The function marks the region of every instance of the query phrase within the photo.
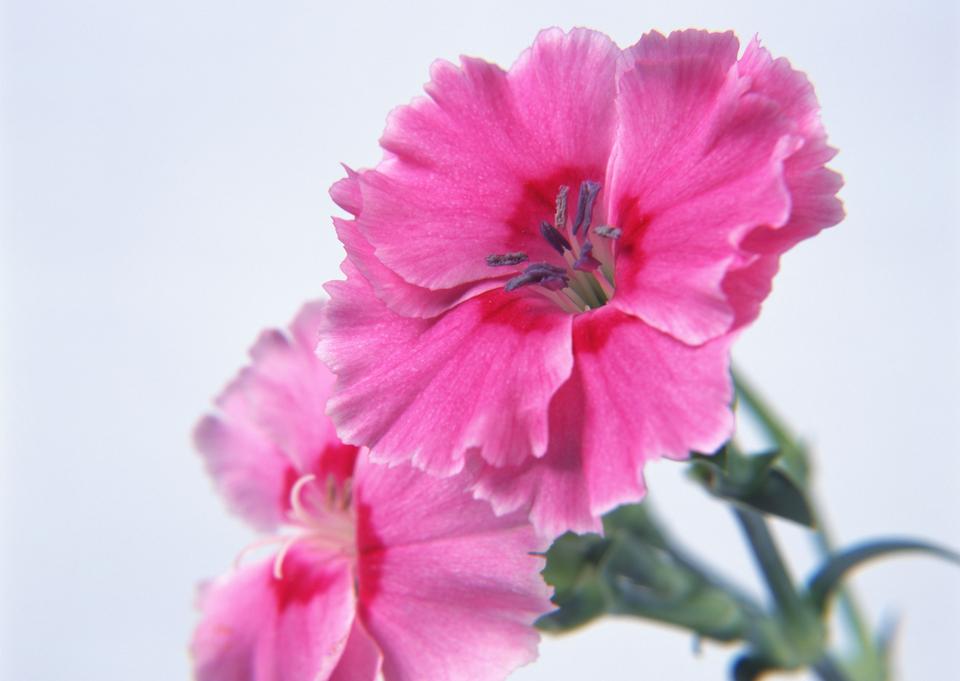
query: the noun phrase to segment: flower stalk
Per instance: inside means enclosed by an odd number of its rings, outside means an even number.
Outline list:
[[[767,606],[759,605],[752,596],[678,543],[654,512],[650,502],[622,507],[604,516],[604,535],[566,533],[551,546],[544,577],[555,589],[554,601],[560,608],[539,620],[538,626],[547,632],[566,631],[605,614],[629,615],[692,631],[697,640],[704,638],[723,643],[739,642],[746,647],[730,669],[733,681],[753,681],[769,671],[809,669],[822,681],[890,681],[889,642],[872,634],[842,580],[851,568],[875,557],[899,551],[922,551],[960,564],[960,555],[927,543],[909,539],[876,540],[836,552],[826,531],[821,510],[815,506],[811,489],[809,452],[743,378],[736,376],[738,407],[750,410],[776,447],[774,451],[747,455],[732,440],[712,456],[692,455],[689,476],[732,510],[771,596]],[[796,581],[779,547],[768,514],[808,527],[822,555],[823,564],[805,582]],[[851,631],[856,648],[839,657],[830,649],[828,602],[835,596],[840,602],[841,620]]]

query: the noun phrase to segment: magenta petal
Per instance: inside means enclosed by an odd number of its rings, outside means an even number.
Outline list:
[[[337,665],[348,639],[355,613],[352,576],[348,563],[341,561],[318,563],[310,556],[291,551],[284,562],[284,579],[276,580],[272,573],[272,560],[250,566],[205,586],[200,597],[202,616],[191,645],[197,681],[314,681],[327,678]]]
[[[521,510],[528,513],[530,520],[542,535],[552,537],[558,536],[568,530],[576,532],[602,532],[601,522],[591,509],[588,483],[584,472],[581,452],[585,411],[583,389],[578,369],[576,365],[571,376],[556,393],[550,405],[550,437],[547,452],[540,459],[530,458],[518,465],[497,467],[486,465],[480,472],[473,487],[476,496],[489,501],[498,514]]]
[[[693,348],[616,309],[608,307],[577,317],[574,326],[575,367],[569,380],[559,390],[550,406],[550,443],[545,456],[512,467],[483,467],[474,486],[476,495],[490,501],[498,512],[525,510],[538,531],[552,537],[567,531],[601,531],[599,516],[622,503],[638,502],[644,495],[643,469],[646,462],[662,457],[685,458],[690,451],[712,452],[730,437],[733,424],[730,406],[732,395],[728,356],[733,334]]]
[[[416,466],[443,475],[461,470],[466,450],[479,449],[484,459],[496,465],[522,461],[525,457],[542,455],[547,445],[547,404],[571,371],[571,318],[548,301],[491,291],[461,304],[436,319],[416,319],[397,316],[376,299],[366,279],[347,265],[348,280],[327,285],[332,297],[324,326],[324,337],[318,349],[339,378],[327,409],[344,440],[370,446],[374,459],[392,462],[412,460]]]
[[[355,619],[344,650],[336,667],[327,681],[375,681],[380,673],[382,665],[382,655],[379,648],[366,631],[359,619]]]
[[[333,376],[314,354],[322,306],[319,302],[306,304],[292,324],[290,336],[274,329],[263,333],[250,352],[252,361],[215,401],[221,413],[205,417],[195,429],[195,440],[211,474],[232,509],[260,529],[271,529],[283,520],[289,507],[288,498],[292,484],[303,474],[332,475],[340,481],[351,474],[357,448],[343,445],[337,437],[332,422],[323,416],[326,401],[333,384]]]
[[[378,259],[404,282],[431,289],[450,289],[502,275],[486,266],[485,259],[489,254],[523,251],[535,262],[554,255],[538,232],[541,221],[553,214],[555,196],[560,184],[603,176],[615,129],[615,69],[621,51],[604,35],[581,28],[566,34],[556,29],[543,32],[508,72],[478,59],[462,58],[460,67],[446,62],[435,62],[426,89],[428,96],[392,112],[381,144],[389,153],[377,169],[360,173],[358,181],[363,203],[355,225],[372,246]],[[339,184],[334,192],[348,209],[356,206],[355,191]]]
[[[338,236],[344,246],[350,260],[370,283],[376,296],[397,314],[414,317],[430,317],[438,315],[460,302],[482,292],[503,286],[505,278],[480,280],[447,289],[429,289],[406,282],[378,260],[371,245],[359,231],[354,222],[333,218]]]
[[[617,290],[612,304],[687,343],[700,344],[729,330],[736,314],[721,285],[727,270],[743,261],[737,244],[753,227],[783,224],[789,216],[790,198],[783,181],[782,162],[799,145],[778,103],[750,91],[736,77],[737,42],[733,35],[687,31],[669,35],[649,34],[628,51],[630,64],[620,78],[619,110],[622,124],[608,175],[611,221],[623,228],[617,255]]]
[[[731,405],[733,394],[729,370],[729,348],[736,334],[729,334],[695,349],[609,306],[578,318],[574,326],[574,354],[583,385],[583,462],[593,514],[599,515],[622,503],[639,501],[645,490],[641,473],[646,462],[661,457],[684,458],[692,451],[712,453],[730,437],[733,427]]]
[[[538,635],[532,625],[535,619],[551,609],[548,591],[539,574],[544,558],[530,553],[545,550],[548,542],[538,537],[521,513],[497,517],[486,502],[475,500],[464,492],[465,480],[459,477],[437,479],[407,466],[388,467],[359,460],[357,486],[360,557],[360,612],[365,624],[384,654],[384,677],[392,681],[421,681],[425,679],[461,679],[475,681],[502,679],[513,669],[536,658]]]
[[[745,251],[762,254],[758,261],[730,271],[724,281],[724,289],[737,311],[736,327],[752,322],[759,313],[761,303],[770,290],[773,276],[777,270],[779,255],[797,243],[840,221],[844,214],[842,204],[836,195],[842,185],[842,177],[824,166],[836,153],[826,142],[826,136],[819,119],[819,107],[812,86],[804,74],[794,70],[785,59],[774,60],[754,39],[737,65],[742,76],[749,79],[751,90],[775,100],[789,117],[796,134],[803,138],[803,146],[784,161],[783,170],[792,203],[789,221],[781,228],[757,227],[740,244]]]

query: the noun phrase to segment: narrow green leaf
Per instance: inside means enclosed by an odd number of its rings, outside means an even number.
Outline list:
[[[754,510],[784,518],[809,527],[814,527],[815,517],[811,505],[802,487],[778,464],[779,451],[747,456],[728,446],[712,457],[694,455],[690,475],[716,497],[735,502]]]
[[[927,542],[908,539],[890,539],[876,541],[855,546],[835,554],[828,559],[807,582],[807,594],[815,608],[821,612],[825,610],[831,596],[841,584],[847,573],[870,560],[895,553],[911,551],[927,553],[960,565],[960,554],[953,551]]]
[[[813,527],[815,523],[814,515],[806,495],[785,473],[777,469],[771,469],[757,489],[743,494],[736,500],[753,508],[766,513],[778,516],[808,527]]]

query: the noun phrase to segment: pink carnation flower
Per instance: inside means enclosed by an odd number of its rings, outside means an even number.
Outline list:
[[[393,111],[381,142],[386,154],[376,169],[354,172],[331,188],[334,200],[354,218],[333,220],[347,250],[346,281],[328,285],[332,300],[320,352],[339,378],[328,409],[344,440],[369,446],[375,461],[408,462],[437,475],[455,474],[474,456],[486,465],[473,490],[502,513],[523,509],[545,532],[597,529],[599,514],[644,495],[643,464],[657,457],[685,458],[691,450],[711,453],[732,434],[729,349],[739,330],[756,318],[784,250],[842,219],[839,176],[823,166],[833,156],[818,118],[818,105],[808,79],[752,41],[739,59],[735,35],[691,31],[648,35],[624,51],[600,33],[582,30],[545,30],[508,71],[478,59],[434,63],[426,97]]]
[[[311,303],[296,317],[290,338],[277,330],[265,332],[252,350],[253,361],[216,401],[221,414],[207,417],[197,427],[196,440],[210,471],[232,508],[260,529],[271,531],[288,525],[294,533],[262,541],[282,544],[275,557],[243,567],[204,586],[199,599],[203,615],[191,645],[198,681],[373,681],[381,671],[386,681],[463,680],[503,679],[511,670],[536,658],[537,634],[530,624],[551,607],[539,572],[544,560],[529,553],[546,548],[522,515],[496,516],[486,502],[474,500],[457,477],[438,480],[405,465],[389,468],[369,462],[364,452],[340,443],[323,411],[334,378],[312,354],[321,306]]]

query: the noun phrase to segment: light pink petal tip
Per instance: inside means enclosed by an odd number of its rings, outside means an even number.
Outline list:
[[[549,542],[538,537],[521,513],[497,517],[488,505],[465,494],[463,477],[435,479],[408,466],[389,467],[358,462],[359,540],[364,556],[360,568],[360,608],[365,624],[383,652],[385,678],[391,681],[419,681],[426,679],[481,681],[504,679],[510,671],[535,659],[538,635],[532,624],[536,618],[552,609],[548,591],[539,574],[544,558],[529,552],[545,550]]]
[[[342,479],[350,474],[356,454],[356,448],[343,445],[337,437],[332,423],[322,415],[335,378],[314,355],[322,304],[308,302],[293,321],[289,335],[277,330],[264,331],[250,352],[252,361],[215,401],[220,412],[203,418],[195,430],[195,440],[210,473],[232,509],[260,529],[271,529],[283,520],[289,505],[289,494],[294,481],[308,473]]]
[[[397,316],[373,296],[364,277],[352,271],[346,281],[327,284],[332,295],[319,352],[339,377],[328,411],[345,441],[366,443],[375,459],[393,462],[412,460],[417,467],[439,474],[450,474],[462,468],[466,451],[477,449],[486,461],[501,465],[544,454],[547,442],[547,406],[553,394],[571,372],[571,319],[548,302],[492,291],[461,304],[441,317],[427,320]]]
[[[246,567],[236,573],[219,579],[203,587],[200,597],[201,621],[195,632],[191,646],[197,681],[314,681],[327,678],[337,667],[348,641],[355,616],[355,603],[350,568],[345,562],[318,563],[309,556],[293,551],[286,555],[283,580],[273,578],[273,560]],[[373,681],[373,676],[345,676],[358,681]],[[361,659],[356,661],[359,670],[370,668]],[[356,651],[350,651],[352,661]]]

